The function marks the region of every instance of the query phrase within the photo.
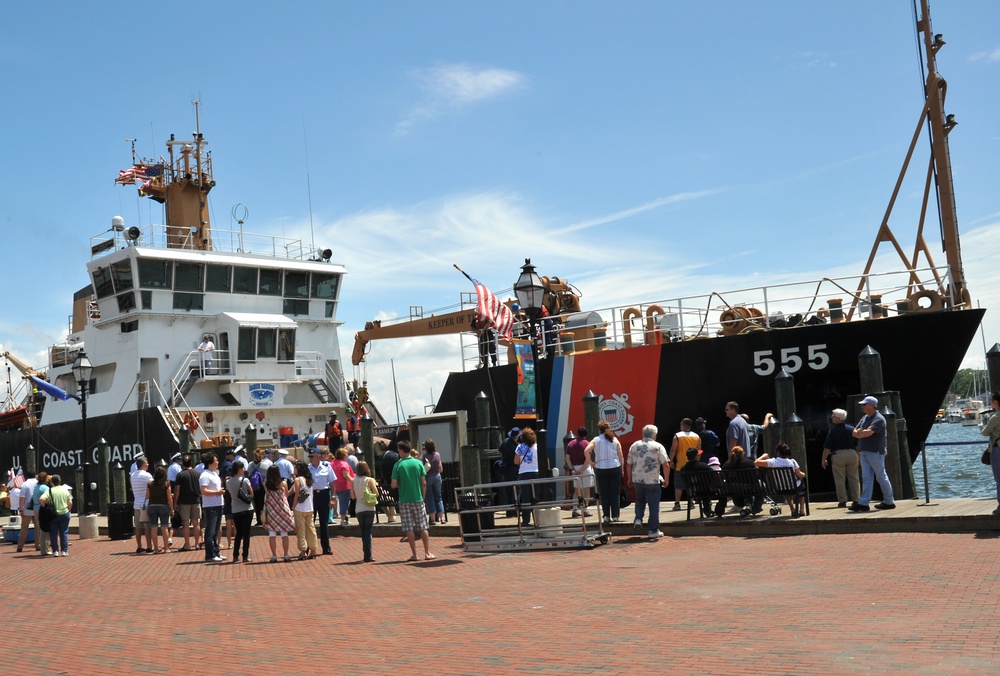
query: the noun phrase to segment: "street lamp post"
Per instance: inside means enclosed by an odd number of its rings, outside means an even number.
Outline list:
[[[545,414],[538,375],[539,353],[537,335],[538,321],[543,307],[545,288],[530,259],[526,259],[520,274],[514,285],[514,291],[521,309],[525,312],[529,320],[534,382],[536,429],[536,434],[539,451],[539,476],[545,478],[551,476],[544,420]]]
[[[79,513],[93,514],[97,511],[93,503],[94,492],[90,487],[93,479],[87,437],[87,397],[89,385],[93,370],[92,364],[84,351],[80,351],[77,356],[71,368],[76,380],[79,385],[81,394],[80,401],[81,405],[82,423],[83,467],[83,509]]]

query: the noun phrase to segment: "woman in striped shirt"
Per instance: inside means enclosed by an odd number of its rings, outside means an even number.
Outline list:
[[[599,434],[590,442],[585,450],[586,463],[595,469],[603,516],[604,524],[620,521],[620,497],[622,473],[624,457],[621,445],[608,423],[602,420],[598,425]]]

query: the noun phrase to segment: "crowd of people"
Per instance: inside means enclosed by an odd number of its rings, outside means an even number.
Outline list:
[[[373,563],[372,534],[380,486],[369,465],[352,454],[353,444],[332,450],[327,447],[310,447],[307,460],[291,461],[285,448],[260,451],[252,462],[240,446],[226,451],[224,460],[212,449],[200,455],[175,453],[169,467],[158,467],[150,474],[146,456],[136,455],[129,477],[132,491],[136,554],[162,554],[172,550],[174,533],[184,536],[180,552],[202,550],[205,563],[226,563],[222,549],[232,549],[232,563],[252,563],[250,549],[254,520],[267,532],[271,563],[291,561],[290,536],[295,536],[299,561],[332,554],[329,526],[337,523],[348,526],[352,515],[360,527],[363,561]],[[386,478],[398,496],[401,526],[412,553],[410,561],[417,560],[416,539],[422,542],[424,560],[432,559],[428,530],[431,523],[440,523],[445,517],[441,489],[441,458],[430,438],[423,443],[423,459],[405,440],[399,442],[388,464]]]

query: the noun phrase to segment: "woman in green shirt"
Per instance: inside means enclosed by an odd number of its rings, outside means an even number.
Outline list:
[[[47,504],[51,502],[55,509],[56,515],[50,523],[49,532],[51,548],[54,556],[68,556],[68,533],[72,504],[72,498],[66,487],[61,484],[61,478],[58,474],[54,474],[50,477],[51,489],[40,498],[41,504]]]

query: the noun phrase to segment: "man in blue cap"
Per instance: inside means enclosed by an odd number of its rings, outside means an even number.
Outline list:
[[[864,415],[853,430],[852,435],[857,441],[862,473],[862,489],[860,499],[847,509],[854,512],[870,512],[869,504],[873,491],[874,481],[878,481],[883,495],[883,501],[875,506],[878,510],[890,510],[895,508],[892,488],[885,467],[885,459],[887,452],[886,419],[877,411],[878,398],[868,395],[860,402]]]

